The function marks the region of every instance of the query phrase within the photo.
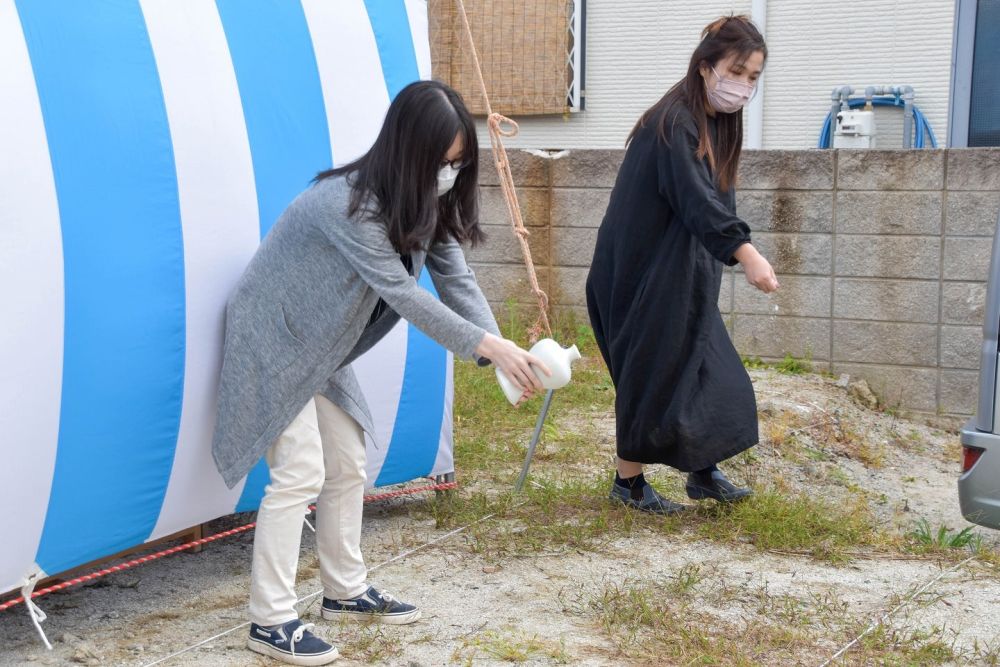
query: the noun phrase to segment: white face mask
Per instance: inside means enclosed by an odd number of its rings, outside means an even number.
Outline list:
[[[450,163],[440,168],[437,177],[437,192],[438,196],[442,196],[452,189],[461,170],[460,168],[455,168]]]

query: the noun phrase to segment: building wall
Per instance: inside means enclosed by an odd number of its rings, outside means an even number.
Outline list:
[[[746,151],[741,167],[738,212],[754,229],[754,241],[777,270],[782,287],[774,296],[763,295],[748,285],[738,268],[726,274],[719,304],[739,352],[773,361],[787,355],[812,358],[816,367],[867,379],[886,404],[929,414],[970,415],[975,409],[981,332],[991,244],[1000,205],[1000,148],[926,151]],[[622,150],[580,150],[555,160],[513,150],[510,154],[520,200],[541,282],[555,308],[574,310],[586,319],[584,285],[596,236],[622,156]],[[511,231],[495,174],[487,154],[482,165],[483,219],[491,238],[485,245],[470,252],[470,259],[489,299],[497,307],[509,301],[532,303],[520,251]]]
[[[916,89],[916,103],[926,115],[943,147],[946,141],[954,7],[954,0],[920,0],[910,3],[901,3],[894,0],[872,0],[844,3],[823,0],[819,2],[768,2],[766,33],[770,55],[767,67],[764,106],[764,148],[799,149],[815,146],[823,119],[829,107],[831,90],[840,83],[852,86],[910,84]],[[878,109],[876,114],[879,148],[897,148],[902,146],[902,112],[895,109]]]
[[[917,89],[917,104],[924,111],[943,146],[946,138],[954,0],[917,0],[907,3],[888,0],[843,3],[830,0],[811,1],[768,2],[765,34],[770,52],[764,91],[764,148],[800,149],[814,147],[835,86],[847,84],[853,86],[911,84]],[[620,148],[637,117],[683,75],[702,28],[719,15],[750,12],[750,0],[681,3],[676,0],[587,0],[586,111],[565,116],[517,118],[522,134],[508,142],[508,146],[547,149],[586,148]],[[901,110],[879,109],[876,117],[880,136],[879,147],[895,148],[901,145]]]

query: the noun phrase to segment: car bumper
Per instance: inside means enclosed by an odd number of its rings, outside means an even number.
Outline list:
[[[984,450],[976,463],[966,472],[962,474],[958,481],[959,499],[962,513],[968,521],[991,528],[1000,529],[1000,435],[978,431],[975,426],[975,419],[966,423],[961,432],[961,444],[980,448]]]

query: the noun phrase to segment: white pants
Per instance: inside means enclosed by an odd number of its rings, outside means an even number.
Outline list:
[[[271,446],[265,456],[270,469],[270,481],[259,509],[254,542],[250,594],[250,620],[261,625],[282,624],[297,618],[295,584],[305,512],[309,503],[318,497],[315,528],[321,580],[325,597],[336,599],[354,598],[365,591],[367,573],[360,546],[366,456],[363,430],[354,419],[323,396],[316,395]]]

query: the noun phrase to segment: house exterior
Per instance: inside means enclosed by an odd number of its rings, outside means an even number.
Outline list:
[[[977,4],[980,16],[979,43],[984,44],[983,34],[1000,31],[995,0],[922,0],[906,3],[884,0],[863,2],[746,0],[685,3],[673,0],[569,0],[570,13],[583,11],[583,110],[551,115],[516,115],[501,107],[496,110],[516,118],[521,134],[507,143],[511,147],[552,149],[621,148],[636,118],[682,76],[701,29],[717,16],[733,13],[750,15],[766,34],[770,55],[758,97],[746,110],[746,147],[769,149],[802,149],[815,147],[834,87],[851,84],[861,92],[866,85],[912,85],[916,92],[916,104],[927,118],[942,148],[948,143],[950,95],[952,91],[956,17],[964,11],[965,31],[958,39],[968,48],[974,37]],[[877,148],[902,148],[902,109],[880,108],[876,110]],[[985,71],[987,64],[981,55],[979,66]]]

